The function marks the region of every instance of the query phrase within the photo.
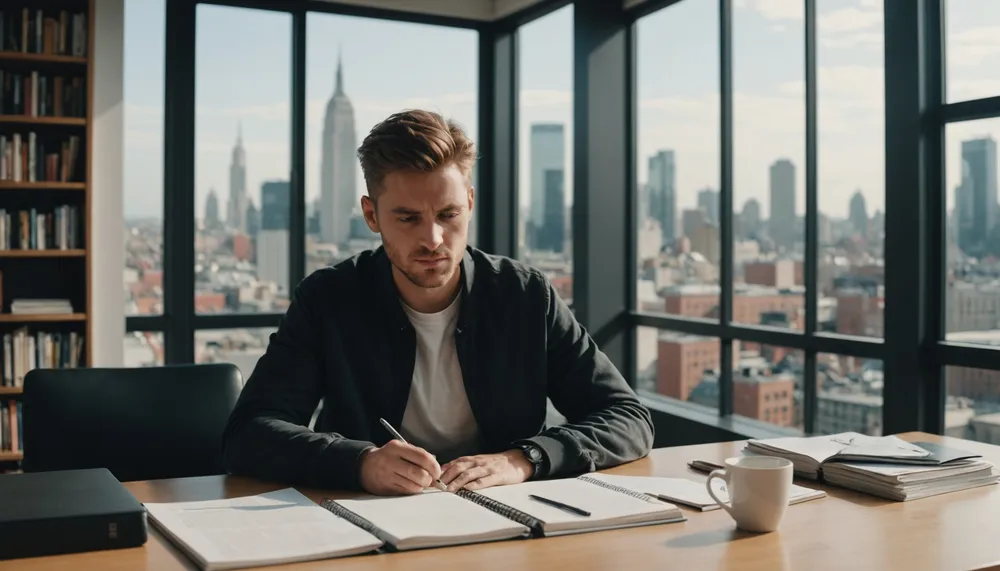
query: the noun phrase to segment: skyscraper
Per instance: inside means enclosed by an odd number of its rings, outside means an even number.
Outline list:
[[[342,63],[338,57],[334,95],[329,100],[326,108],[322,142],[320,205],[320,228],[321,240],[326,243],[341,244],[347,242],[350,236],[350,222],[353,209],[357,201],[356,182],[357,167],[355,121],[353,106],[344,90],[343,81]]]
[[[261,226],[256,245],[258,272],[258,280],[265,282],[271,282],[276,284],[279,292],[286,294],[289,292],[288,267],[287,261],[289,252],[290,189],[288,181],[268,181],[261,186]]]
[[[707,188],[698,192],[697,199],[699,208],[705,212],[707,217],[708,221],[715,224],[719,224],[719,193],[711,188]]]
[[[233,147],[230,167],[229,196],[227,207],[227,223],[230,228],[243,233],[247,232],[245,216],[247,208],[246,179],[246,154],[243,146],[242,129],[240,124],[236,145]]]
[[[779,159],[770,166],[770,216],[768,225],[771,237],[777,247],[790,251],[794,249],[796,238],[796,210],[795,169],[794,165],[789,159]]]
[[[858,189],[852,197],[850,201],[849,212],[849,220],[854,232],[862,238],[866,238],[868,234],[868,218],[865,198]]]
[[[537,249],[560,253],[564,251],[566,232],[566,213],[564,193],[564,173],[562,169],[549,169],[544,172],[545,185],[544,222],[539,230]]]
[[[541,237],[546,221],[546,171],[557,170],[564,172],[565,133],[563,125],[558,123],[537,123],[531,125],[530,146],[530,170],[531,176],[529,226],[527,233],[528,246],[532,249],[541,249]]]
[[[751,198],[745,202],[740,215],[741,229],[741,237],[746,238],[757,238],[761,223],[760,203],[757,199]]]
[[[998,192],[996,171],[997,167],[997,152],[995,139],[988,137],[963,141],[962,146],[963,178],[961,184],[956,190],[956,202],[958,213],[958,241],[960,249],[968,255],[980,256],[986,253],[988,239],[997,221],[996,208]]]
[[[675,163],[674,150],[662,150],[649,158],[648,190],[649,194],[649,207],[650,217],[658,221],[660,225],[664,244],[671,244],[676,236],[676,224]]]
[[[215,229],[220,227],[218,198],[214,188],[210,190],[206,200],[205,206],[204,227],[207,229]]]

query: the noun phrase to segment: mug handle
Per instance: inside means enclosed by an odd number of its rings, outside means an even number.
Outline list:
[[[732,516],[734,515],[730,505],[720,500],[716,495],[711,485],[713,479],[718,478],[725,482],[728,490],[729,482],[727,470],[722,469],[717,469],[710,473],[706,481],[706,487],[709,495],[724,509]]]

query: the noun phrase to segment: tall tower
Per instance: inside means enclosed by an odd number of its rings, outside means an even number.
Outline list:
[[[849,220],[854,231],[858,235],[862,238],[867,238],[868,234],[868,215],[867,213],[866,200],[859,189],[851,198],[849,206]]]
[[[211,188],[207,197],[205,206],[204,227],[207,229],[215,229],[220,226],[218,197],[214,188]]]
[[[357,164],[355,122],[353,106],[344,91],[343,84],[342,62],[338,56],[335,90],[326,107],[322,140],[320,211],[320,228],[321,240],[326,243],[343,244],[349,240],[351,214],[357,202],[356,183]]]
[[[770,215],[768,223],[770,235],[776,246],[783,248],[789,252],[793,251],[796,243],[796,211],[795,166],[789,159],[779,159],[770,166]]]
[[[547,215],[547,194],[550,182],[548,172],[553,171],[565,172],[565,133],[563,123],[538,123],[531,125],[530,140],[530,170],[531,176],[529,226],[526,231],[529,249],[546,249],[541,244],[544,240],[543,236]],[[561,181],[559,192],[563,193]]]
[[[245,215],[247,207],[246,176],[246,155],[243,145],[241,124],[238,130],[238,137],[232,152],[230,171],[230,188],[227,211],[227,223],[229,227],[243,233],[247,232]]]
[[[650,217],[658,221],[660,225],[664,244],[672,244],[676,236],[676,227],[675,162],[674,150],[662,150],[650,157],[648,162],[649,168],[648,179],[649,207]]]
[[[963,169],[963,177],[960,188],[956,189],[959,221],[959,247],[968,255],[980,257],[989,251],[988,240],[997,222],[996,207],[998,193],[997,174],[997,147],[994,138],[988,137],[963,141],[961,145]]]

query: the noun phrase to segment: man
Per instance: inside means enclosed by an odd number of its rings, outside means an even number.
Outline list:
[[[224,458],[230,473],[308,486],[365,490],[374,494],[412,494],[439,483],[451,491],[517,483],[530,479],[569,476],[634,460],[648,454],[653,438],[650,414],[541,273],[516,261],[467,247],[467,233],[475,199],[470,177],[477,151],[460,127],[436,114],[418,110],[394,114],[370,131],[358,152],[368,192],[361,202],[368,228],[381,235],[383,246],[311,274],[297,286],[284,319],[244,388],[224,434]],[[567,419],[567,424],[545,428],[547,396]],[[321,399],[324,405],[313,430],[307,427]],[[400,432],[407,442],[396,440],[381,419]]]

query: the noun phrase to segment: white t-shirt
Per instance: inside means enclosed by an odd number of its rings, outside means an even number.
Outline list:
[[[454,336],[460,305],[460,295],[454,300],[445,310],[430,314],[417,312],[403,303],[404,310],[416,331],[416,355],[411,387],[401,426],[401,433],[410,443],[423,448],[435,456],[441,464],[457,457],[475,453],[479,439],[478,428],[469,403],[458,359]]]

